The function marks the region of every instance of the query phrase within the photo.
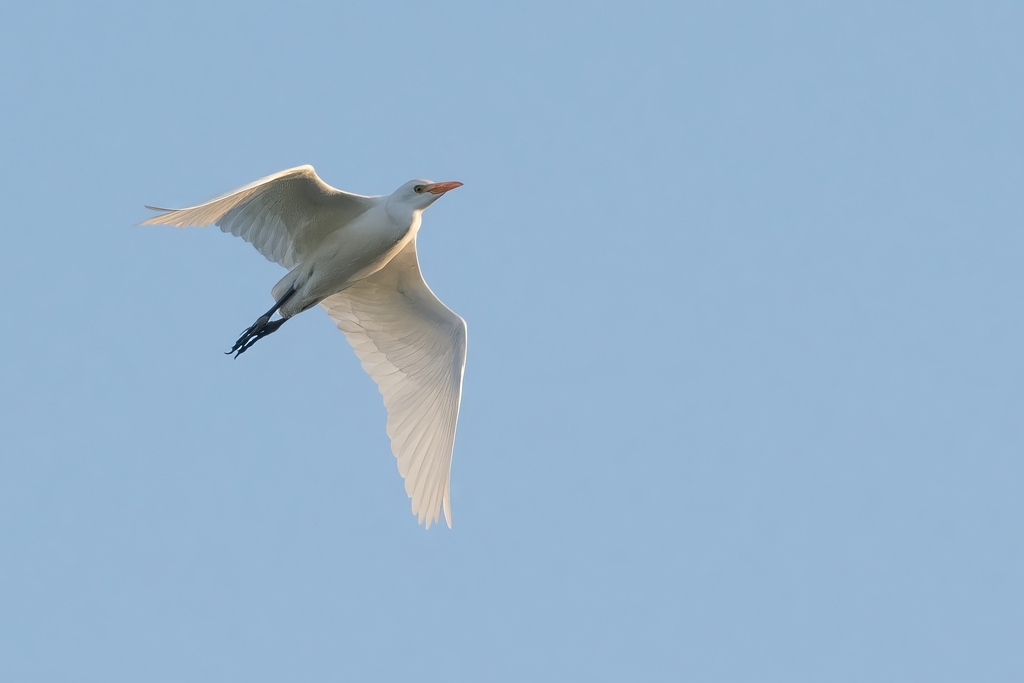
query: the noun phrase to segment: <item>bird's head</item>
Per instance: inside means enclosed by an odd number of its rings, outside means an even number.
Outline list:
[[[422,211],[447,192],[461,186],[461,182],[452,181],[435,183],[428,180],[418,179],[408,182],[395,191],[389,199],[389,206],[393,207],[396,202],[414,211]]]

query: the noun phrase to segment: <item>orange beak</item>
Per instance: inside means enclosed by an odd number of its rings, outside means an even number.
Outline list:
[[[426,187],[427,191],[433,194],[442,194],[461,186],[463,183],[455,181],[451,181],[447,182],[443,182],[431,184]]]

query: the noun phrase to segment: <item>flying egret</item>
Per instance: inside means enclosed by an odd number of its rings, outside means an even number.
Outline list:
[[[338,190],[324,183],[309,165],[278,172],[195,207],[180,209],[148,208],[162,213],[144,221],[144,225],[206,226],[212,223],[252,244],[262,255],[290,270],[272,289],[275,305],[244,331],[228,353],[238,357],[260,339],[278,330],[290,318],[320,303],[347,338],[366,371],[377,384],[388,412],[387,430],[413,512],[427,528],[438,521],[442,505],[447,525],[451,526],[449,486],[451,461],[462,390],[467,338],[465,321],[442,303],[427,286],[421,274],[415,245],[423,210],[460,183],[411,180],[388,196],[363,196]]]

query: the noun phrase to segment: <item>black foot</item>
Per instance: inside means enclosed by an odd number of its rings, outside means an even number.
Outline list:
[[[270,315],[263,315],[251,326],[243,332],[232,348],[226,355],[234,354],[235,359],[244,352],[260,339],[274,332],[288,320],[284,317],[274,321],[269,320]]]

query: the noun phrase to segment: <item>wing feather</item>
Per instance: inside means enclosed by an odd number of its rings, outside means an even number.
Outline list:
[[[451,526],[450,493],[450,468],[461,395],[467,340],[465,322],[440,302],[422,279],[414,239],[383,269],[343,291],[325,299],[321,304],[352,346],[364,369],[378,385],[388,412],[387,433],[415,515],[428,528],[439,520],[442,509],[447,523]]]
[[[268,259],[289,268],[293,267],[314,250],[328,234],[340,228],[377,203],[382,198],[357,195],[338,190],[321,181],[312,166],[307,165],[279,172],[197,206],[181,209],[146,208],[164,212],[145,221],[143,225],[171,225],[176,227],[217,225],[222,231],[242,238],[250,243]]]

